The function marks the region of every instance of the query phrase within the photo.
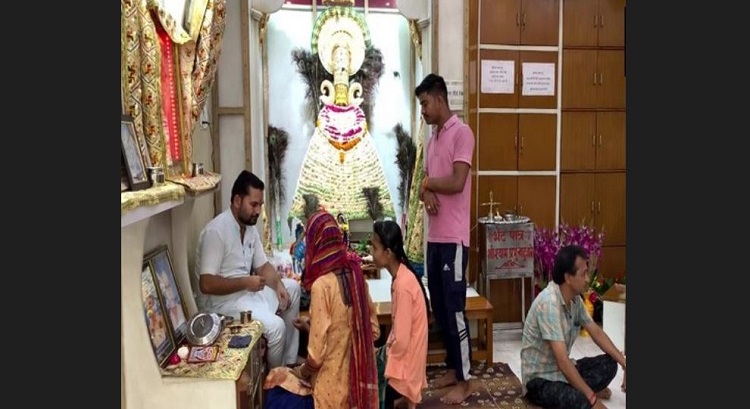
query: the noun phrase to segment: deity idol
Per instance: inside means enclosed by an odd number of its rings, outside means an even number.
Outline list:
[[[361,190],[366,187],[379,187],[380,199],[386,216],[394,216],[393,205],[382,165],[371,136],[368,131],[366,117],[360,105],[362,101],[362,84],[350,80],[350,76],[355,75],[363,63],[369,36],[364,20],[351,8],[333,7],[325,11],[319,18],[313,38],[313,52],[317,51],[318,57],[328,73],[333,76],[333,82],[325,80],[320,84],[322,106],[317,117],[316,126],[305,155],[290,211],[291,216],[302,217],[304,210],[304,194],[316,195],[321,205],[333,214],[344,213],[351,219],[369,218],[367,199]]]

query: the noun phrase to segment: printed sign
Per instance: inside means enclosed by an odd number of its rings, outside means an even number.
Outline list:
[[[489,279],[527,277],[533,277],[534,257],[533,239],[534,233],[533,223],[509,223],[497,224],[487,223],[482,225],[486,230],[486,253],[482,259],[482,263],[485,274]]]

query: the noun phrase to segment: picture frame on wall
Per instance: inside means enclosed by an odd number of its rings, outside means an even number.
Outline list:
[[[162,245],[147,255],[146,259],[149,263],[154,274],[154,278],[162,301],[169,326],[172,338],[177,345],[181,344],[185,339],[187,333],[188,323],[188,312],[183,300],[182,294],[177,284],[173,266],[171,254],[167,245]]]
[[[121,122],[121,144],[122,152],[125,162],[129,182],[130,186],[130,190],[136,191],[148,188],[150,184],[147,172],[147,165],[142,156],[135,129],[132,117],[128,115],[122,115]]]
[[[142,268],[141,280],[142,288],[142,301],[144,309],[144,317],[150,340],[155,357],[159,366],[165,366],[169,358],[176,350],[176,344],[170,333],[167,315],[158,291],[158,286],[154,280],[155,275],[150,263],[144,262]]]

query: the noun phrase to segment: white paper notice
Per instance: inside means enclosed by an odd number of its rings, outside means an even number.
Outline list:
[[[481,87],[480,91],[483,93],[504,94],[514,94],[514,70],[515,62],[512,60],[481,60]]]
[[[463,110],[464,96],[463,81],[457,80],[447,80],[446,82],[448,98],[449,106],[450,110],[454,111],[459,110]]]
[[[522,72],[523,78],[522,95],[535,96],[555,96],[555,63],[522,63]]]

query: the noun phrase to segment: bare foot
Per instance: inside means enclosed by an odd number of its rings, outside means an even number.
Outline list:
[[[455,375],[455,369],[448,369],[446,373],[442,377],[435,379],[435,388],[440,389],[448,386],[452,386],[457,384],[457,379]]]
[[[470,385],[468,381],[461,381],[456,384],[449,392],[440,399],[442,403],[451,405],[456,404],[460,404],[470,396],[471,392]]]
[[[610,389],[608,388],[606,388],[596,393],[597,398],[605,400],[609,400],[611,397],[612,393]]]

